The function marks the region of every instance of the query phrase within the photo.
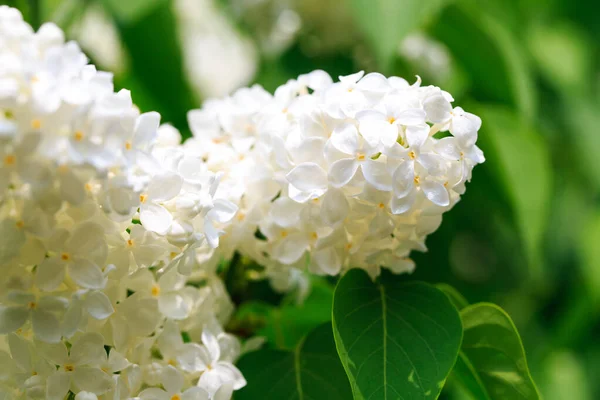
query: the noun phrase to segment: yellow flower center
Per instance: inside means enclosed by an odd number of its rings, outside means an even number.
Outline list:
[[[173,359],[169,359],[167,363],[172,366],[177,366],[177,361]]]
[[[23,220],[18,220],[17,222],[16,220],[15,226],[20,229],[22,229],[25,225]]]
[[[281,231],[280,235],[282,238],[286,238],[288,236],[288,232],[284,230],[285,231]]]
[[[181,399],[180,395],[176,394],[174,394],[171,398],[171,400],[181,400]]]
[[[141,203],[145,203],[147,199],[147,195],[143,194],[142,193],[139,197],[139,199]]]
[[[385,204],[383,203],[379,203],[378,206],[380,209],[384,209],[385,208]]]
[[[32,310],[37,308],[37,303],[32,301],[30,303],[29,301],[27,307]]]
[[[42,124],[40,119],[33,119],[31,122],[31,128],[37,130],[39,130],[41,128]]]
[[[312,232],[311,234],[311,238],[314,240],[317,240],[318,238],[318,234],[316,232]]]
[[[66,364],[65,366],[64,364],[64,370],[68,372],[70,372],[74,371],[74,365],[70,364]]]
[[[365,156],[364,154],[360,153],[358,153],[356,158],[358,159],[356,160],[363,161],[364,161],[366,157]]]
[[[132,239],[128,239],[127,242],[127,246],[129,247],[133,247],[134,245],[134,241]]]
[[[242,222],[245,218],[245,214],[243,212],[239,212],[236,217],[238,221]]]
[[[83,132],[79,130],[76,130],[74,134],[74,138],[76,141],[80,141],[83,140],[84,136]]]
[[[14,155],[10,154],[4,157],[4,163],[6,166],[10,166],[15,164],[16,162],[16,158]]]
[[[175,258],[178,254],[177,252],[170,252],[170,257],[171,259]]]
[[[419,176],[415,176],[413,182],[414,180],[414,184],[416,185],[419,185],[420,183],[420,178]]]
[[[416,158],[416,153],[414,151],[410,151],[408,154],[409,158],[413,160]]]
[[[389,117],[388,120],[390,124],[392,124],[397,120],[393,117]]]
[[[151,292],[152,296],[156,297],[159,296],[161,291],[160,288],[158,284],[154,284],[151,289]]]
[[[70,256],[69,253],[63,252],[61,255],[61,259],[64,261],[68,261],[70,260]]]
[[[125,145],[125,149],[127,150],[131,150],[132,149],[132,145],[130,141],[126,141],[124,147]]]

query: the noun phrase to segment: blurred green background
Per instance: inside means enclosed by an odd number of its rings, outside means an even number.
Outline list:
[[[114,72],[116,86],[132,90],[133,98],[142,110],[157,110],[187,136],[186,111],[201,105],[203,99],[225,95],[237,88],[257,82],[271,90],[291,78],[314,69],[324,69],[335,77],[363,69],[413,79],[415,75],[452,93],[458,105],[483,117],[479,141],[488,161],[474,170],[474,179],[462,201],[445,218],[443,226],[427,240],[429,253],[414,255],[418,267],[414,277],[432,282],[447,282],[461,291],[469,301],[495,301],[510,313],[522,334],[532,373],[545,399],[600,399],[600,335],[600,3],[572,0],[93,0],[1,0],[20,9],[35,28],[43,21],[54,21],[66,31],[69,39],[77,40],[98,68]],[[443,395],[451,400],[466,398],[452,383]]]

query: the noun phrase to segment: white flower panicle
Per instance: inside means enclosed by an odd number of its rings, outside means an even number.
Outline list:
[[[97,71],[74,42],[65,42],[63,32],[53,24],[45,24],[35,33],[17,10],[0,5],[0,399],[65,399],[70,391],[78,399],[226,399],[246,382],[233,363],[241,352],[238,340],[222,330],[232,311],[232,304],[219,277],[196,262],[193,256],[197,249],[217,245],[220,232],[215,225],[227,223],[238,211],[232,202],[215,197],[221,176],[211,171],[201,158],[190,158],[181,146],[179,133],[169,125],[160,126],[160,116],[155,112],[140,114],[126,89],[114,94],[111,74]]]
[[[411,272],[415,265],[409,257],[412,250],[425,251],[425,237],[437,229],[444,213],[455,205],[465,191],[465,183],[470,180],[473,167],[484,161],[483,152],[475,145],[481,121],[478,117],[452,105],[453,99],[450,94],[435,86],[422,86],[419,78],[412,86],[404,79],[360,72],[340,79],[336,84],[324,71],[315,71],[279,87],[272,96],[258,86],[238,90],[229,98],[208,102],[204,108],[189,112],[189,121],[194,137],[183,144],[186,154],[204,160],[210,171],[222,171],[221,185],[215,196],[237,204],[239,211],[235,217],[219,227],[226,232],[218,249],[212,250],[212,260],[230,257],[234,249],[266,267],[265,273],[278,288],[286,289],[306,266],[312,273],[334,275],[349,268],[363,268],[376,277],[383,265],[396,273]]]
[[[65,41],[63,32],[53,24],[45,24],[35,33],[17,10],[0,5],[0,321],[0,399],[139,399],[225,400],[247,383],[234,364],[242,351],[239,339],[223,331],[234,307],[216,270],[219,263],[238,254],[259,264],[251,277],[267,277],[278,291],[298,286],[300,294],[306,292],[305,270],[322,275],[336,275],[350,268],[363,268],[375,277],[383,266],[396,273],[413,271],[412,250],[425,250],[425,237],[437,229],[444,213],[460,199],[474,166],[485,160],[476,142],[481,119],[452,104],[452,96],[440,89],[374,73],[345,76],[335,83],[324,71],[315,71],[280,86],[272,96],[259,86],[241,89],[226,99],[207,101],[203,109],[189,112],[189,121],[194,137],[182,144],[179,132],[170,125],[160,125],[160,114],[138,112],[127,90],[114,92],[111,74],[97,71],[75,43]]]

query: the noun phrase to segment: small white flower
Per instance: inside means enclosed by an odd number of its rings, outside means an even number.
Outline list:
[[[73,387],[77,391],[88,391],[98,395],[102,394],[111,389],[113,382],[110,376],[99,367],[102,363],[106,355],[104,348],[104,339],[101,335],[94,333],[85,333],[74,341],[70,349],[62,342],[54,345],[46,344],[39,346],[41,352],[48,361],[58,366],[57,370],[47,378],[46,398],[50,400],[62,400],[69,390]]]

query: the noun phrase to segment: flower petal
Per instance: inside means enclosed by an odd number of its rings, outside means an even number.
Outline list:
[[[171,225],[174,217],[162,206],[154,204],[144,204],[140,210],[140,221],[147,230],[163,235],[167,232]]]
[[[55,289],[63,282],[65,274],[66,264],[64,263],[56,257],[51,257],[43,260],[41,264],[36,268],[35,277],[36,286],[45,291],[51,291]]]
[[[85,306],[88,312],[92,318],[99,320],[103,320],[109,317],[114,311],[114,309],[109,299],[103,292],[99,291],[93,291],[86,296],[85,302]]]
[[[203,389],[199,387],[191,387],[182,393],[181,400],[210,400],[209,393]],[[232,391],[227,398],[224,397],[223,400],[230,400]],[[211,400],[217,400],[216,395]]]
[[[439,206],[445,207],[449,205],[449,194],[446,188],[441,183],[428,179],[421,183],[421,187],[426,197],[433,203]]]
[[[73,364],[80,365],[98,363],[106,359],[106,353],[104,347],[104,339],[101,334],[89,332],[78,337],[73,343],[70,350],[70,359]]]
[[[39,309],[32,312],[32,327],[36,338],[47,343],[58,343],[61,338],[60,324],[57,318],[52,314],[46,311],[40,310]]]
[[[385,115],[379,112],[370,110],[365,110],[356,115],[359,122],[359,132],[366,142],[372,147],[378,146],[382,138],[382,132],[391,127],[396,130],[396,136],[398,131],[396,126],[390,124]]]
[[[81,287],[91,289],[102,289],[105,285],[106,281],[101,269],[91,261],[80,257],[77,257],[68,267],[68,273],[75,283]]]
[[[98,395],[105,393],[113,387],[114,382],[110,375],[104,372],[99,367],[80,366],[76,366],[72,374],[74,384],[81,390],[88,391]]]
[[[418,125],[411,125],[406,128],[406,134],[407,142],[410,147],[414,147],[419,148],[423,145],[429,136],[430,128],[427,124],[422,124]]]
[[[22,326],[28,318],[29,314],[27,308],[21,307],[8,307],[0,306],[0,334],[7,334],[13,332]]]
[[[201,372],[206,370],[207,365],[211,363],[211,357],[206,347],[195,343],[189,343],[185,345],[185,349],[177,356],[177,360],[182,369],[187,372]]]
[[[424,123],[425,121],[426,114],[424,110],[417,108],[412,108],[401,111],[397,116],[396,120],[399,124],[408,126],[413,125],[419,125]]]
[[[396,215],[405,213],[410,210],[415,201],[416,197],[415,192],[410,192],[409,194],[401,198],[397,197],[393,197],[391,201],[390,206],[392,213]]]
[[[303,205],[286,197],[280,197],[272,203],[270,214],[276,224],[284,228],[296,226],[299,222],[300,216],[300,212],[304,209]]]
[[[286,176],[286,178],[291,185],[303,191],[310,192],[322,191],[326,190],[328,185],[326,172],[318,165],[314,163],[309,162],[300,164],[293,168]]]
[[[46,385],[46,400],[63,400],[68,392],[70,388],[71,382],[71,377],[69,373],[62,371],[58,371],[53,374],[47,378]]]
[[[149,388],[144,390],[139,394],[139,398],[143,400],[169,400],[172,398],[171,397],[168,393],[161,389],[157,388]]]
[[[356,128],[353,124],[344,124],[335,128],[330,138],[330,142],[333,147],[342,152],[349,155],[354,155],[358,151],[359,145],[359,139],[358,132]]]
[[[156,201],[160,202],[169,200],[176,196],[181,190],[183,182],[182,178],[178,175],[171,172],[164,172],[154,176],[150,182],[147,189],[148,200]]]
[[[351,158],[338,160],[331,165],[329,171],[329,180],[334,187],[340,188],[344,186],[353,179],[358,169],[359,163],[355,159]]]
[[[15,333],[8,335],[8,342],[11,356],[14,362],[24,371],[32,371],[32,364],[30,346],[28,341]]]
[[[184,384],[184,378],[183,374],[170,365],[163,369],[162,374],[162,378],[161,380],[164,387],[168,393],[176,393],[180,392]]]
[[[380,161],[367,159],[367,161],[362,164],[362,170],[365,180],[374,187],[379,190],[384,191],[392,191],[392,177],[387,168],[386,164]]]
[[[218,199],[214,201],[213,207],[208,214],[210,218],[221,223],[229,222],[235,215],[238,209],[238,207],[233,203],[227,200],[223,199]]]
[[[395,196],[398,197],[403,197],[413,190],[414,186],[414,178],[415,174],[414,169],[414,163],[409,161],[403,161],[397,168],[392,177],[392,184]]]
[[[219,343],[216,337],[208,330],[204,329],[201,336],[202,342],[206,347],[210,355],[212,363],[219,360],[221,351]]]
[[[321,250],[315,251],[311,254],[311,265],[318,268],[312,272],[316,273],[324,273],[332,276],[338,274],[341,268],[342,264],[342,260],[338,252],[333,247],[329,247]]]
[[[176,320],[184,319],[190,314],[191,305],[187,302],[185,298],[176,292],[172,292],[160,296],[158,300],[158,306],[161,313],[168,318]]]
[[[451,118],[451,114],[452,108],[448,100],[441,94],[439,94],[429,97],[423,102],[423,106],[425,111],[427,115],[427,119],[431,122],[436,123],[442,123],[447,121]]]
[[[335,188],[330,188],[325,194],[322,199],[322,203],[320,213],[321,217],[326,224],[332,226],[343,220],[347,216],[350,209],[348,201],[342,190]]]
[[[272,250],[272,257],[282,263],[288,265],[292,264],[299,260],[305,252],[308,246],[308,240],[303,233],[293,233],[288,235],[285,239],[278,241],[274,246]]]

